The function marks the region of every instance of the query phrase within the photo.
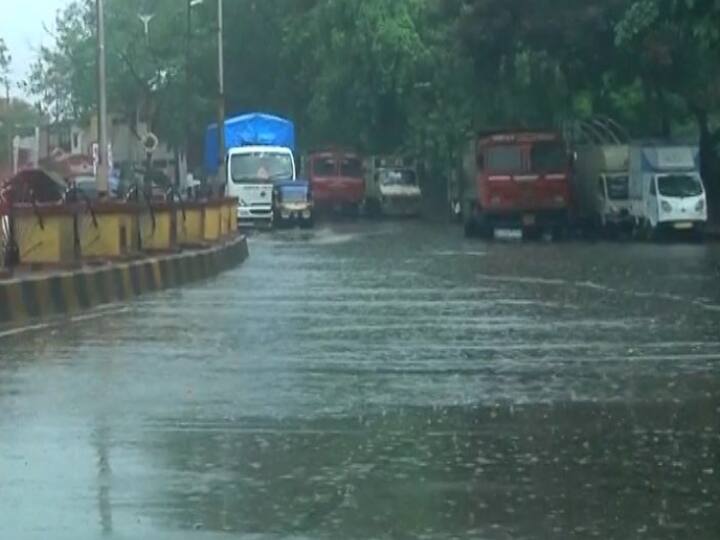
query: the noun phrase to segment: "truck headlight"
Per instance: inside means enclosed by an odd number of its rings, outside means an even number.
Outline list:
[[[663,212],[668,213],[672,212],[672,206],[666,201],[662,201],[661,206],[661,208]]]
[[[699,200],[695,207],[695,210],[698,212],[703,212],[701,211],[705,210],[705,200],[701,200],[703,199]]]

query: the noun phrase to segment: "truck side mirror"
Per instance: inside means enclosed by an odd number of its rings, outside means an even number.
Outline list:
[[[485,166],[485,162],[483,154],[479,153],[481,154],[477,154],[476,159],[476,164],[478,169],[480,170],[484,170]]]

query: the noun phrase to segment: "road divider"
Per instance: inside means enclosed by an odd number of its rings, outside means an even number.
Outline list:
[[[85,201],[45,204],[38,203],[15,204],[4,210],[0,207],[0,269],[38,267],[71,268],[90,262],[113,260],[132,260],[148,254],[177,252],[185,248],[203,247],[226,239],[237,231],[237,198],[220,198],[215,200],[187,201],[164,200],[158,201]]]
[[[124,263],[109,263],[101,267],[35,274],[0,280],[0,325],[20,325],[36,319],[72,314],[101,305],[127,301],[142,294],[180,286],[193,282],[210,278],[241,264],[249,254],[245,236],[229,236],[210,247],[190,250],[175,254],[165,254]]]

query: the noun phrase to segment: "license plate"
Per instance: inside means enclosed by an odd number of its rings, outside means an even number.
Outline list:
[[[523,216],[523,225],[526,226],[531,226],[535,225],[536,221],[536,219],[534,215],[530,214]]]
[[[692,229],[693,225],[692,223],[684,222],[680,223],[676,223],[674,224],[674,228],[678,230],[685,230]]]

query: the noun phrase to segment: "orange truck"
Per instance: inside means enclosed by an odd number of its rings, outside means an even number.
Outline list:
[[[333,148],[311,152],[308,156],[306,162],[306,172],[311,184],[315,205],[318,210],[344,211],[353,215],[357,215],[365,199],[365,184],[363,172],[363,162],[359,155],[352,151]]]
[[[461,190],[462,212],[466,236],[493,237],[498,229],[521,230],[524,236],[531,237],[549,233],[555,237],[563,235],[568,229],[572,203],[571,190],[572,160],[561,136],[555,132],[533,131],[499,131],[477,135],[469,141],[463,154]]]

